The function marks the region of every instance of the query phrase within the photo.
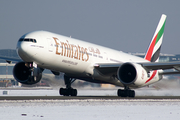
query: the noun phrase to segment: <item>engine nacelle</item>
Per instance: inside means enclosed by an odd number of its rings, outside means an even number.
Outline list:
[[[25,62],[20,62],[16,64],[13,69],[13,75],[16,80],[21,83],[24,84],[30,85],[38,83],[41,79],[42,77],[42,70],[39,68],[38,67],[36,68],[31,67],[27,66]]]
[[[147,77],[147,72],[141,65],[133,63],[125,63],[119,67],[117,74],[118,78],[121,82],[123,84],[129,86],[135,86],[133,87],[137,86],[136,87],[143,85],[148,78]]]

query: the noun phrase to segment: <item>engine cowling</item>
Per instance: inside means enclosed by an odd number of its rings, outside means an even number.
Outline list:
[[[146,79],[147,81],[147,72],[141,65],[134,63],[125,63],[119,67],[117,74],[118,78],[121,82],[123,84],[129,86],[135,86],[133,87],[137,86],[136,87],[143,85],[145,82]]]
[[[16,80],[21,83],[24,84],[30,85],[38,83],[41,79],[42,77],[42,71],[41,69],[37,67],[38,68],[28,67],[25,62],[20,62],[16,64],[13,69],[13,75]]]

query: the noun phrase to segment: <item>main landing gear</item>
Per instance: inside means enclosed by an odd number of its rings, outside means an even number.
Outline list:
[[[59,93],[60,95],[67,96],[77,96],[77,89],[73,89],[71,86],[71,85],[76,79],[75,78],[71,78],[65,75],[64,74],[64,79],[66,87],[67,88],[60,88]]]
[[[125,89],[124,90],[118,89],[117,94],[119,97],[135,97],[135,91],[134,90],[130,90],[129,87],[125,86]]]

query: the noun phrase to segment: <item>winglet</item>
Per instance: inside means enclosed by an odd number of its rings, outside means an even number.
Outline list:
[[[166,15],[164,14],[162,14],[161,18],[155,32],[149,47],[145,56],[145,59],[152,62],[158,62],[159,60],[159,56],[162,43],[164,33],[164,29],[166,20]]]

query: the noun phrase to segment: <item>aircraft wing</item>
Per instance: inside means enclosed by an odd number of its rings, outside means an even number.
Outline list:
[[[148,71],[157,70],[165,70],[169,69],[172,71],[162,71],[159,73],[163,75],[172,74],[180,74],[180,63],[179,61],[177,62],[152,62],[138,63],[136,64],[140,64],[143,67]],[[117,72],[118,68],[124,63],[98,63],[100,64],[96,63],[94,66],[94,68],[100,72],[102,74],[106,75],[110,75],[117,74]]]
[[[103,74],[104,75],[111,75],[116,74],[118,69],[122,64],[120,63],[98,63],[94,65],[95,69],[99,71],[99,73]]]
[[[163,75],[170,74],[180,74],[180,62],[178,61],[176,62],[154,62],[140,63],[142,66],[143,67],[148,70],[150,71],[153,70],[159,70],[160,69],[164,70],[171,69],[175,69],[170,71],[170,72],[163,71],[159,73]]]
[[[19,58],[15,58],[11,57],[0,56],[0,59],[2,59],[9,63],[16,62],[18,62],[23,61]]]
[[[140,64],[144,67],[150,70],[153,70],[164,69],[162,70],[166,69],[170,69],[180,67],[180,62],[149,62],[145,63],[138,63]]]

